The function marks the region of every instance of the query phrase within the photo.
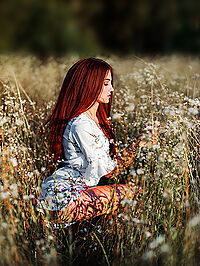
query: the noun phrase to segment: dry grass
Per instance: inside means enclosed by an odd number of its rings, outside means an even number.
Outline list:
[[[67,70],[78,58],[74,57],[57,59],[50,58],[44,63],[33,57],[13,56],[0,56],[1,105],[0,114],[1,148],[1,172],[0,195],[1,206],[0,219],[0,258],[2,266],[11,264],[22,265],[26,264],[33,265],[83,265],[87,263],[106,265],[198,265],[200,244],[199,187],[200,157],[199,129],[200,63],[198,58],[175,56],[156,58],[119,58],[115,57],[105,58],[115,69],[115,94],[112,119],[118,140],[118,145],[122,148],[132,139],[143,131],[143,137],[149,145],[137,155],[135,162],[126,172],[121,174],[121,181],[134,182],[143,188],[144,194],[140,201],[125,199],[122,204],[123,208],[116,213],[102,217],[73,226],[66,231],[60,231],[56,233],[42,225],[40,217],[35,211],[34,200],[38,195],[41,182],[48,174],[47,169],[53,166],[49,150],[48,138],[45,137],[43,123],[50,113],[58,95],[60,86]],[[159,130],[153,142],[151,132],[155,132],[155,125],[159,126]]]

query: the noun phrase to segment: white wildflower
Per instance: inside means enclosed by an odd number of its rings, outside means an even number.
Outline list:
[[[52,235],[49,235],[48,238],[49,240],[53,240],[54,239]]]
[[[161,234],[160,236],[159,236],[150,243],[149,246],[151,249],[155,249],[156,248],[161,244],[163,243],[165,239],[164,238]]]
[[[130,173],[134,178],[136,175],[136,171],[135,170],[131,170],[131,173]]]
[[[10,161],[12,163],[13,167],[17,166],[17,164],[18,164],[16,159],[15,158],[11,158]]]
[[[151,235],[152,234],[148,231],[145,231],[145,234],[148,239]]]
[[[190,207],[190,204],[188,200],[186,200],[185,205],[186,207]]]
[[[169,247],[168,244],[163,244],[160,249],[161,249],[161,252],[166,253],[169,251]]]
[[[15,124],[18,126],[20,126],[24,124],[24,123],[21,119],[17,118],[19,119],[16,119]]]
[[[188,222],[188,227],[190,228],[194,227],[200,223],[200,215],[199,214],[195,216]]]
[[[34,173],[37,175],[39,175],[40,174],[38,170],[36,169],[35,171],[34,169]]]
[[[40,240],[36,240],[35,243],[38,247],[40,244]]]
[[[189,114],[193,115],[197,115],[199,113],[198,108],[189,108],[188,111]]]
[[[138,175],[140,175],[144,174],[144,170],[142,169],[137,169],[136,171]]]
[[[32,178],[30,177],[33,177],[33,173],[32,172],[28,172],[27,176],[28,174],[28,177]]]
[[[9,197],[10,193],[8,192],[1,192],[0,194],[0,198],[3,199],[5,199]]]
[[[131,103],[133,104],[128,104],[130,105],[126,108],[128,112],[130,112],[134,111],[135,107],[135,104]]]
[[[122,204],[127,204],[125,203],[130,204],[130,200],[126,198],[122,200],[121,203]]]
[[[138,223],[139,224],[143,224],[144,222],[143,221],[136,218],[132,218],[132,222]]]
[[[18,195],[18,185],[16,183],[12,183],[10,187],[12,194],[13,197],[17,197]]]
[[[7,229],[8,228],[8,224],[4,222],[1,223],[2,228]]]
[[[164,163],[165,160],[163,156],[159,156],[158,159],[158,160],[160,163]]]
[[[163,194],[163,198],[168,198],[168,193],[164,192]]]
[[[1,128],[8,120],[5,116],[2,120],[1,118],[0,125]]]
[[[160,145],[156,144],[158,145],[154,144],[152,147],[154,150],[159,149],[160,149]]]
[[[152,250],[148,251],[144,254],[144,255],[143,259],[146,260],[151,259],[154,255],[154,254]]]
[[[117,114],[113,114],[112,117],[114,120],[117,120],[121,118],[122,114],[116,113]]]

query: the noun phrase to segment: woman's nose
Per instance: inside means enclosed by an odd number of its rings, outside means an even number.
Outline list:
[[[114,91],[114,89],[112,85],[111,84],[110,91]]]

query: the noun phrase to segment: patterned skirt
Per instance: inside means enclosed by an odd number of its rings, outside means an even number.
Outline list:
[[[41,192],[38,200],[37,201],[37,210],[41,212],[45,210],[56,211],[60,210],[66,207],[73,202],[78,198],[79,198],[83,191],[87,189],[86,180],[80,172],[71,168],[63,167],[56,171],[50,176],[43,181],[41,188]]]

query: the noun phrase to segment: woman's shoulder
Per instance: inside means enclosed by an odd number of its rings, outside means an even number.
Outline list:
[[[73,132],[90,131],[93,126],[93,124],[91,120],[92,119],[90,119],[83,113],[81,114],[80,115],[76,117],[71,120],[70,121],[67,126],[65,130],[65,132],[70,131],[73,133]]]

